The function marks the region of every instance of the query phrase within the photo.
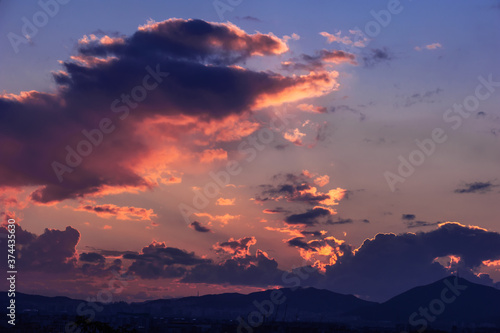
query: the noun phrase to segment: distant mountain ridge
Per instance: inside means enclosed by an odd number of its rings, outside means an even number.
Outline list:
[[[447,322],[466,323],[492,323],[500,327],[500,290],[496,288],[473,283],[465,279],[452,276],[437,281],[428,285],[413,288],[382,303],[348,312],[349,315],[356,316],[364,320],[373,321],[410,322],[416,323],[425,320],[429,323]]]
[[[500,329],[500,290],[490,287],[473,283],[461,278],[451,276],[428,285],[413,288],[382,303],[378,303],[362,300],[352,295],[346,295],[314,288],[289,288],[275,289],[252,293],[247,295],[235,293],[231,293],[186,297],[174,299],[162,299],[133,303],[117,302],[103,305],[103,309],[97,316],[112,316],[116,314],[145,314],[173,318],[205,318],[225,320],[235,320],[239,317],[246,318],[248,314],[257,311],[266,311],[266,321],[276,322],[289,321],[298,321],[325,322],[329,321],[350,322],[356,321],[369,323],[380,322],[400,323],[416,327],[440,323],[470,323],[494,325]],[[76,316],[78,307],[87,302],[63,297],[49,297],[16,293],[16,304],[18,313],[34,312],[47,315],[54,314],[64,314]],[[6,293],[2,291],[2,306],[6,304]],[[278,293],[280,302],[271,302]]]

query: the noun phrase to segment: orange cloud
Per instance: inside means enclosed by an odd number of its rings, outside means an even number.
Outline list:
[[[314,179],[314,183],[319,186],[322,187],[328,184],[330,179],[328,175],[323,175],[325,176],[318,176],[318,177]]]
[[[218,222],[222,225],[221,226],[227,225],[230,221],[235,220],[240,218],[240,215],[232,215],[228,214],[222,215],[215,215],[215,216],[208,213],[193,213],[198,217],[204,217],[208,218],[210,222],[214,222],[212,221]]]
[[[337,189],[332,189],[328,191],[329,198],[319,202],[319,203],[324,205],[331,206],[338,205],[340,200],[344,198],[346,191],[345,189],[339,188],[335,188]]]
[[[271,91],[263,94],[257,98],[253,105],[254,110],[282,104],[286,102],[292,102],[301,100],[307,98],[318,97],[329,93],[336,90],[339,86],[337,79],[339,73],[336,71],[329,72],[325,71],[314,72],[314,71],[306,75],[302,75],[298,76],[294,75],[290,77],[275,76],[276,80],[282,83],[282,89],[279,91]]]
[[[317,113],[326,113],[327,111],[326,107],[316,106],[315,106],[311,104],[307,104],[303,103],[298,105],[297,108],[302,111]]]
[[[482,264],[489,267],[495,267],[500,266],[500,260],[485,260],[487,261],[483,261]]]
[[[238,239],[231,238],[225,242],[217,242],[214,246],[213,244],[213,249],[218,253],[226,253],[231,255],[235,258],[244,258],[251,255],[250,252],[250,246],[255,245],[257,242],[256,238],[252,236],[253,237],[246,237]]]
[[[220,148],[216,149],[208,149],[203,151],[200,155],[200,161],[203,163],[210,163],[216,160],[227,160],[227,152],[224,150]]]
[[[296,229],[288,227],[280,228],[269,227],[265,227],[266,230],[272,231],[276,231],[278,232],[287,234],[293,237],[303,237],[303,235],[300,230],[301,229]]]
[[[345,254],[343,250],[342,250],[341,246],[344,242],[343,240],[339,240],[332,236],[323,238],[322,240],[312,240],[307,242],[307,248],[300,248],[299,252],[302,258],[310,262],[312,262],[312,266],[324,273],[326,270],[326,266],[333,265],[337,262],[338,258]]]
[[[230,206],[235,204],[235,202],[236,198],[228,199],[223,198],[219,198],[216,202],[216,205],[225,206]]]
[[[297,128],[292,131],[292,130],[287,131],[289,132],[284,133],[284,138],[292,143],[293,143],[298,146],[302,146],[303,145],[302,138],[303,137],[307,135],[303,133]]]

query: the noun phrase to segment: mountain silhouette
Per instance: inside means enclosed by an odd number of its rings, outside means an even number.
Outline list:
[[[425,320],[429,323],[472,323],[479,324],[492,323],[500,326],[500,290],[492,287],[476,284],[455,276],[451,276],[427,285],[413,288],[380,304],[358,309],[348,312],[349,315],[358,317],[363,320],[372,321],[406,322],[414,322]]]
[[[369,302],[356,297],[314,288],[290,288],[274,289],[248,294],[229,293],[168,299],[161,299],[134,303],[116,302],[102,305],[102,309],[96,313],[96,320],[113,324],[116,318],[140,318],[145,322],[159,318],[163,320],[203,320],[207,322],[222,321],[233,323],[241,318],[246,319],[252,313],[259,312],[264,315],[264,324],[309,322],[324,323],[348,323],[357,327],[374,327],[403,325],[414,330],[424,327],[444,327],[448,331],[452,326],[475,325],[479,327],[500,328],[500,290],[492,287],[476,284],[454,275],[427,285],[413,288],[382,303]],[[27,320],[37,321],[41,318],[48,318],[65,316],[66,319],[77,316],[77,308],[87,301],[61,297],[49,297],[16,293],[16,311]],[[2,304],[6,305],[7,295],[2,291]]]

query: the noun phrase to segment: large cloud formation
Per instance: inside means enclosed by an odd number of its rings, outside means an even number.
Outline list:
[[[351,293],[375,300],[383,300],[416,286],[431,283],[450,274],[459,269],[460,275],[474,282],[492,285],[492,281],[487,274],[480,274],[479,269],[484,261],[500,259],[500,234],[476,227],[469,227],[456,223],[443,223],[435,230],[428,232],[397,234],[378,234],[372,239],[365,240],[361,247],[352,252],[346,252],[335,264],[326,267],[325,280],[321,285],[335,291]],[[454,266],[443,266],[438,259],[454,256],[458,263]]]
[[[278,261],[259,249],[250,249],[258,242],[253,236],[216,243],[213,248],[217,254],[223,254],[224,258],[216,260],[158,242],[154,242],[143,248],[140,253],[134,252],[101,251],[77,253],[76,248],[80,235],[76,229],[69,227],[62,231],[46,229],[42,235],[37,236],[17,226],[19,268],[31,273],[31,279],[37,279],[38,273],[58,275],[58,279],[65,279],[78,283],[86,276],[100,277],[111,276],[113,272],[121,272],[125,266],[128,274],[139,279],[168,279],[183,283],[205,283],[217,285],[232,285],[266,287],[279,286],[291,287],[291,281],[300,281],[301,286],[314,286],[377,301],[383,301],[415,286],[431,283],[459,270],[461,276],[473,282],[500,287],[499,283],[495,284],[488,275],[480,272],[481,268],[500,261],[500,234],[477,227],[448,222],[429,232],[394,234],[377,234],[373,239],[368,239],[357,249],[341,240],[321,233],[306,233],[314,238],[307,241],[304,237],[296,237],[288,240],[288,244],[299,249],[305,267],[301,274],[295,269],[290,273],[287,269],[280,267]],[[46,289],[57,288],[57,283],[47,279],[40,280]],[[0,234],[8,233],[4,225],[0,230]],[[293,272],[300,278],[291,279]]]
[[[27,272],[47,272],[57,274],[69,272],[73,270],[77,263],[77,257],[76,246],[80,239],[80,235],[79,231],[69,226],[64,230],[45,229],[44,233],[38,236],[25,230],[19,225],[15,223],[16,257],[17,259],[16,264],[18,269]],[[2,238],[2,250],[7,253],[7,238]],[[5,223],[0,229],[0,234],[9,234]],[[5,264],[6,268],[6,260],[2,260]]]
[[[197,20],[170,19],[159,23],[150,22],[130,36],[114,37],[90,35],[79,41],[76,54],[63,64],[64,70],[54,73],[57,89],[54,93],[31,91],[17,95],[9,94],[0,95],[0,139],[4,143],[0,148],[0,187],[38,186],[31,196],[33,202],[50,203],[73,198],[138,189],[148,189],[156,184],[149,172],[159,165],[163,167],[180,155],[175,149],[159,154],[155,143],[168,139],[170,143],[178,141],[180,133],[192,134],[192,131],[229,117],[241,116],[260,108],[326,94],[336,89],[338,72],[321,70],[302,75],[285,76],[269,71],[252,71],[238,65],[250,57],[278,55],[288,51],[285,41],[271,34],[249,34],[230,23],[213,23]],[[143,131],[147,125],[156,127],[154,143]],[[163,181],[179,181],[178,177],[164,176]]]

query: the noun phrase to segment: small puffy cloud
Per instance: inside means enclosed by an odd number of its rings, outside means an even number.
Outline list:
[[[288,131],[284,133],[284,138],[288,141],[298,146],[302,146],[303,145],[302,138],[306,136],[307,135],[303,133],[297,128],[296,128],[292,130],[288,130]]]
[[[283,35],[283,40],[287,41],[292,39],[295,40],[299,40],[300,38],[300,36],[298,34],[294,33],[293,32],[291,36],[285,35],[284,37]]]
[[[319,51],[318,51],[313,55],[302,54],[297,58],[293,58],[288,60],[281,63],[281,67],[285,70],[300,70],[313,71],[324,70],[330,67],[334,64],[339,65],[339,64],[348,63],[352,65],[357,65],[356,58],[354,54],[347,52],[339,50],[328,50],[324,49]]]
[[[216,160],[227,160],[227,152],[224,150],[220,148],[216,149],[208,149],[203,151],[200,156],[200,161],[203,163],[210,163]]]
[[[349,218],[342,218],[338,217],[337,219],[333,220],[331,219],[327,221],[327,224],[334,225],[352,224],[354,221],[353,219]]]
[[[314,179],[314,183],[320,187],[322,187],[328,184],[330,180],[329,176],[327,175],[322,175],[324,176],[319,176]]]
[[[478,193],[483,194],[491,191],[493,188],[499,186],[490,181],[486,181],[488,182],[479,182],[465,183],[462,187],[455,190],[454,192],[459,194]]]
[[[196,221],[195,221],[190,224],[190,226],[191,228],[198,232],[206,233],[207,232],[212,232],[210,231],[212,230],[207,227],[203,226],[200,222]]]
[[[297,224],[309,226],[317,224],[323,218],[328,217],[333,214],[332,210],[320,207],[314,207],[316,208],[310,209],[303,213],[295,214],[290,215],[285,218],[285,222],[288,224],[297,225]]]
[[[405,220],[410,221],[415,219],[416,217],[416,215],[414,214],[402,214],[402,219]]]
[[[263,213],[268,214],[275,214],[284,213],[288,213],[288,210],[285,209],[281,207],[277,207],[273,209],[265,209],[264,208]]]
[[[333,34],[326,32],[320,32],[319,34],[327,39],[328,44],[335,43],[333,42],[342,44],[361,48],[366,46],[369,39],[362,31],[358,30],[349,30],[349,34],[343,36],[341,30]]]
[[[228,199],[223,198],[219,198],[216,202],[216,205],[223,206],[230,206],[235,205],[235,202],[236,198],[226,198]]]
[[[242,237],[244,238],[236,239],[232,238],[224,242],[216,243],[213,247],[216,253],[222,254],[224,253],[229,254],[235,257],[242,257],[250,255],[250,246],[255,245],[257,241],[255,237]]]
[[[416,45],[415,50],[419,51],[426,50],[433,50],[437,49],[442,48],[442,45],[439,43],[433,43],[431,44],[430,44],[422,46],[417,46]]]
[[[297,107],[299,110],[308,112],[317,113],[326,113],[328,108],[320,106],[316,106],[309,104],[299,104]]]
[[[219,222],[222,226],[227,225],[230,221],[239,219],[241,215],[233,215],[229,214],[219,215],[212,215],[208,213],[194,213],[194,216],[207,218],[210,222]]]
[[[152,218],[157,216],[152,209],[147,209],[143,208],[122,206],[118,206],[111,204],[107,204],[103,205],[82,205],[74,210],[83,211],[93,213],[103,218],[109,218],[113,217],[119,220],[146,220],[150,221]]]
[[[393,59],[393,56],[388,49],[388,48],[383,47],[385,48],[377,48],[371,49],[365,52],[364,53],[363,57],[364,65],[367,67],[372,67],[380,63],[387,62],[388,62]]]

